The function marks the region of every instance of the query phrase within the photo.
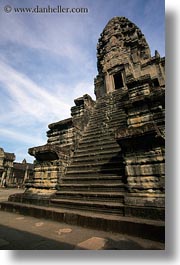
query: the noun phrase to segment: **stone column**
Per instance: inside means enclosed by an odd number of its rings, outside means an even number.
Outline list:
[[[11,174],[12,172],[12,168],[10,167],[8,167],[7,172],[6,180],[8,184],[9,180],[10,181]]]
[[[26,168],[23,181],[23,184],[25,184],[25,182],[28,178],[28,166],[27,164]]]
[[[6,176],[6,171],[4,170],[2,174],[1,182],[1,186],[3,186],[3,182]]]

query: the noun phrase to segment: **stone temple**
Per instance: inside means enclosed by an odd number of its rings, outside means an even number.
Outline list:
[[[0,147],[0,188],[2,187],[6,187],[10,188],[15,187],[20,187],[24,186],[24,185],[28,179],[30,179],[33,175],[33,168],[34,168],[33,164],[29,163],[27,163],[25,159],[21,162],[23,163],[15,162],[14,163],[15,158],[16,158],[14,153],[9,153],[4,151],[4,149]]]
[[[164,181],[165,175],[165,95],[165,58],[161,58],[158,52],[152,57],[147,41],[139,28],[125,17],[115,17],[109,21],[99,38],[97,46],[97,62],[98,74],[94,82],[95,101],[87,94],[74,100],[75,105],[71,109],[71,118],[50,124],[47,134],[47,144],[29,149],[29,154],[35,157],[33,179],[27,184],[25,193],[12,195],[7,202],[1,203],[1,210],[14,210],[25,213],[79,225],[119,232],[123,232],[163,241],[164,239],[165,185]]]

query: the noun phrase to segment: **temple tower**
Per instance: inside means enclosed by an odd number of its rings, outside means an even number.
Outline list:
[[[144,75],[149,74],[156,84],[164,85],[164,67],[163,63],[154,65],[152,63],[152,59],[149,47],[147,42],[143,34],[139,28],[133,23],[124,17],[115,17],[110,20],[101,34],[97,46],[97,62],[98,74],[95,80],[95,92],[97,99],[104,95],[112,92],[118,89],[127,89],[127,83],[132,79],[138,79]],[[155,58],[160,58],[159,52],[155,51]]]

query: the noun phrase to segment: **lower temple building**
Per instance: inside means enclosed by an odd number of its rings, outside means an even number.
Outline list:
[[[20,163],[18,162],[14,162],[13,165],[13,173],[12,177],[9,182],[8,185],[10,187],[25,187],[26,183],[27,182],[32,180],[33,179],[34,169],[34,165],[31,163],[27,163],[26,159],[22,159],[24,160]]]
[[[11,153],[5,152],[3,148],[0,148],[0,187],[6,187],[10,188],[19,187],[24,187],[24,186],[26,182],[27,181],[33,178],[33,171],[34,167],[33,164],[29,163],[27,163],[25,159],[21,162],[23,163],[15,162],[14,163],[15,158],[15,154],[13,153]]]
[[[42,146],[34,147],[29,149],[29,154],[35,157],[34,168],[34,177],[27,183],[25,193],[11,196],[8,203],[0,206],[5,209],[12,206],[19,209],[28,204],[44,209],[44,216],[72,223],[110,230],[121,230],[122,225],[125,230],[133,230],[129,225],[130,221],[135,224],[134,233],[140,223],[152,225],[152,219],[161,233],[164,225],[165,195],[165,138],[164,134],[165,128],[165,58],[161,58],[157,50],[152,57],[144,35],[136,25],[124,17],[115,17],[109,21],[100,36],[97,47],[97,62],[98,74],[95,80],[95,90],[96,100],[94,101],[88,94],[74,100],[75,104],[71,109],[71,118],[50,124],[47,134],[47,143]],[[91,217],[96,216],[96,221],[90,222],[87,216]],[[51,213],[45,214],[47,207]],[[154,229],[149,233],[157,234]],[[145,234],[143,227],[141,232]],[[125,220],[128,224],[126,229]]]
[[[13,174],[13,163],[15,159],[15,155],[16,154],[12,153],[5,152],[3,148],[0,148],[0,187],[2,187],[6,186],[6,183],[9,182],[9,181]]]

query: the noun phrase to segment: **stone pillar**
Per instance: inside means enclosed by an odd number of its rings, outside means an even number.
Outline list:
[[[29,174],[28,170],[28,166],[27,164],[26,168],[23,181],[23,184],[25,184],[25,183],[28,178],[28,172]]]
[[[11,167],[8,167],[7,172],[7,174],[6,179],[8,185],[8,181],[9,182],[11,177],[12,169]]]
[[[115,90],[114,85],[113,75],[110,75],[107,71],[106,77],[105,75],[106,89],[106,93],[110,93],[114,91]]]
[[[3,182],[6,177],[6,170],[4,170],[2,174],[1,182],[1,186],[3,186]]]

